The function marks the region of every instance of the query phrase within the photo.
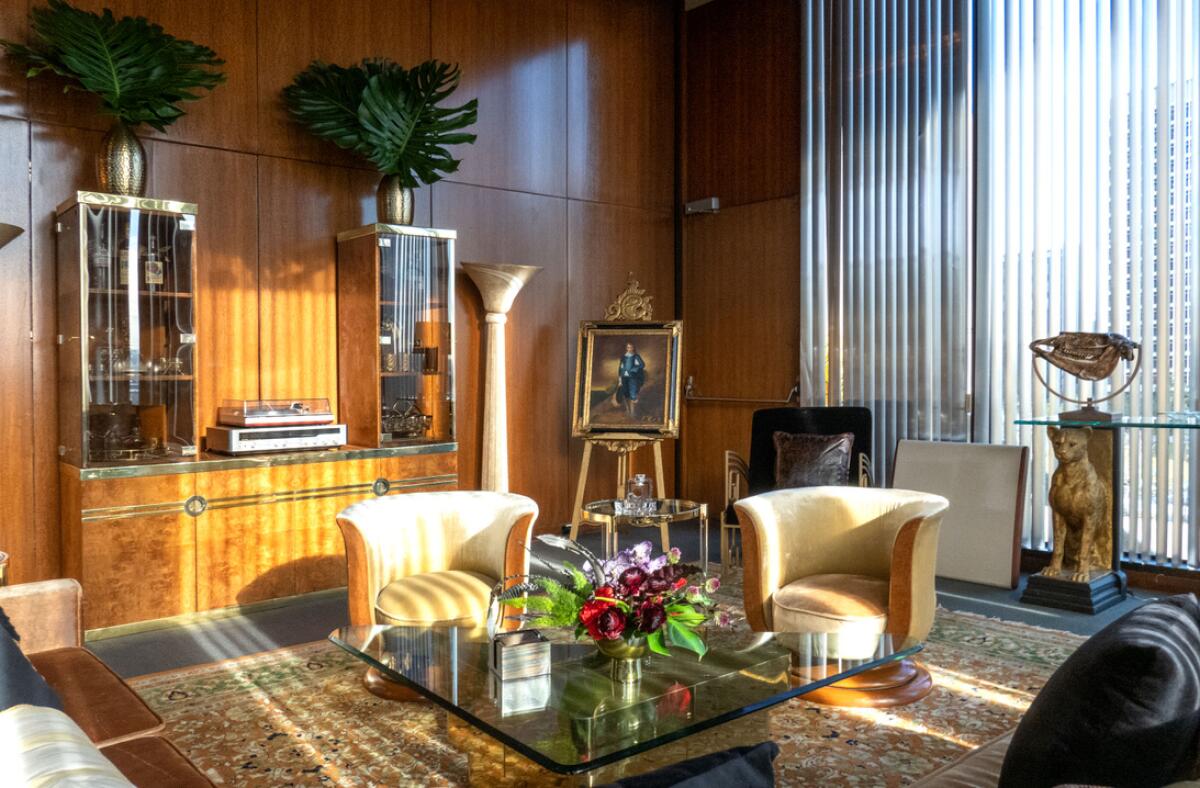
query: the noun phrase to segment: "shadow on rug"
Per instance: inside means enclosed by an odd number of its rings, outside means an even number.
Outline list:
[[[362,664],[330,643],[321,642],[135,679],[130,683],[167,722],[166,735],[219,784],[277,786],[300,785],[470,785],[467,751],[487,749],[482,735],[447,722],[446,713],[428,703],[387,703],[361,688]],[[1084,639],[1079,636],[939,609],[933,633],[919,660],[928,667],[937,686],[929,696],[916,704],[892,710],[829,709],[794,700],[768,710],[765,733],[783,748],[776,765],[780,785],[898,786],[907,784],[1012,727],[1056,666]],[[511,769],[506,774],[514,784],[522,784],[521,768]],[[495,785],[494,773],[485,782]]]

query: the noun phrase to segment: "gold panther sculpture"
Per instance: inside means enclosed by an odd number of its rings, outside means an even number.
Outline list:
[[[1049,499],[1053,514],[1053,554],[1050,564],[1039,573],[1048,576],[1060,576],[1065,568],[1070,572],[1070,580],[1087,583],[1093,569],[1112,570],[1111,489],[1098,474],[1088,455],[1088,446],[1092,431],[1091,427],[1061,429],[1050,427],[1049,434],[1055,456],[1059,463],[1052,477]]]

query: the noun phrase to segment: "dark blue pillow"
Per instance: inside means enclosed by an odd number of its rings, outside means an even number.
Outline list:
[[[731,785],[740,788],[771,788],[775,785],[773,763],[780,750],[775,742],[764,742],[757,745],[740,747],[703,756],[678,763],[650,772],[621,780],[612,784],[607,788],[724,788]]]
[[[14,639],[9,634],[10,628],[0,629],[0,712],[14,705],[27,704],[52,707],[63,711],[62,701],[37,671],[21,651]]]
[[[1160,786],[1191,778],[1197,762],[1197,742],[1200,731],[1200,602],[1190,594],[1161,599],[1134,610],[1089,639],[1053,674],[1020,723],[1007,752],[1000,776],[1000,787],[1034,788],[1070,784],[1117,786]]]
[[[0,632],[5,633],[14,640],[19,640],[20,638],[9,618],[7,616],[2,608],[0,608]]]

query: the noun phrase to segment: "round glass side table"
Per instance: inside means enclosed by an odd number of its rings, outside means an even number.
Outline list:
[[[584,524],[599,525],[603,530],[604,558],[611,558],[618,550],[618,532],[621,525],[641,528],[652,527],[659,529],[664,553],[670,549],[669,527],[671,523],[698,519],[700,524],[701,558],[702,571],[708,573],[708,519],[707,504],[680,499],[653,499],[646,502],[646,509],[632,512],[625,500],[605,499],[585,504],[582,509],[582,520]]]

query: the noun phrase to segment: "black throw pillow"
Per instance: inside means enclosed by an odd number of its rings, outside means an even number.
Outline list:
[[[777,431],[772,435],[776,451],[775,484],[776,489],[848,484],[851,455],[854,438],[853,432],[833,435],[823,435]]]
[[[1002,766],[1000,788],[1033,788],[1071,784],[1118,786],[1160,786],[1190,778],[1195,772],[1200,731],[1200,602],[1190,594],[1162,599],[1140,607],[1103,629],[1078,648],[1053,674],[1016,729]]]
[[[650,772],[621,780],[602,788],[725,788],[730,785],[739,788],[771,788],[775,785],[773,763],[780,750],[776,743],[768,741],[756,745],[739,747],[691,759]]]
[[[0,711],[19,704],[28,704],[51,707],[62,710],[63,706],[59,697],[36,670],[6,631],[0,631]]]

